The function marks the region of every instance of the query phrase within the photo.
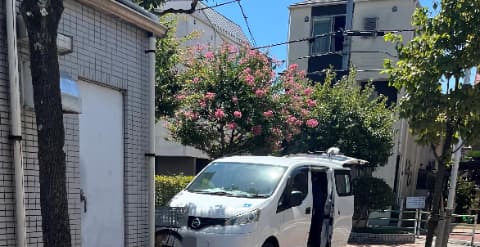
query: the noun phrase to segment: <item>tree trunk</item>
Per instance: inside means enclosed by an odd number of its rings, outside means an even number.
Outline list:
[[[23,0],[20,8],[27,28],[29,41],[31,69],[38,136],[38,149],[41,213],[42,217],[43,245],[50,247],[71,246],[71,241],[68,208],[68,200],[66,186],[66,165],[64,148],[64,135],[63,116],[61,100],[59,67],[56,42],[58,25],[63,11],[63,4],[61,0]]]
[[[451,157],[449,157],[453,136],[453,128],[449,122],[446,123],[447,127],[445,141],[442,148],[442,152],[437,160],[438,164],[438,172],[436,176],[433,196],[432,201],[432,207],[431,216],[428,221],[427,228],[427,234],[426,238],[425,247],[431,247],[436,228],[437,228],[440,216],[440,210],[442,201],[441,200],[444,186],[445,182],[445,175],[446,165]],[[431,151],[436,152],[435,149]]]

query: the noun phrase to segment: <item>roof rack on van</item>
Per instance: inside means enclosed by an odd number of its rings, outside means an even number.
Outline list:
[[[331,147],[333,148],[330,148],[326,151],[310,151],[306,153],[302,153],[286,155],[285,157],[301,157],[310,158],[325,159],[337,161],[341,163],[344,167],[348,167],[356,165],[368,165],[369,163],[368,161],[351,157],[347,156],[344,155],[340,153],[340,149],[335,147]]]

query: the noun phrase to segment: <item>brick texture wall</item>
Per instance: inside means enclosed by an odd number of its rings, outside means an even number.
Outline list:
[[[125,241],[125,247],[147,246],[148,240],[148,184],[145,154],[148,150],[148,101],[147,58],[144,52],[148,44],[147,33],[119,19],[81,4],[73,0],[64,0],[65,10],[59,28],[59,32],[73,37],[74,52],[60,57],[60,69],[68,73],[74,78],[123,91],[124,98],[124,159]],[[10,142],[8,138],[10,129],[9,123],[8,71],[4,1],[0,1],[0,246],[15,246],[15,209],[14,178]],[[27,246],[43,246],[42,239],[37,152],[35,113],[30,109],[25,107],[22,115],[23,131],[23,147],[25,174],[25,195],[27,222]],[[64,114],[65,132],[65,147],[67,166],[67,187],[69,194],[69,209],[73,246],[81,246],[81,211],[83,206],[80,201],[79,132],[79,120],[77,115]]]

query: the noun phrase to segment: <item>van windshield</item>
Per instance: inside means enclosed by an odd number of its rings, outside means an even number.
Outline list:
[[[270,165],[245,163],[218,162],[210,165],[197,176],[187,189],[189,192],[207,194],[238,197],[259,198],[267,198],[273,193],[285,172],[286,167]]]

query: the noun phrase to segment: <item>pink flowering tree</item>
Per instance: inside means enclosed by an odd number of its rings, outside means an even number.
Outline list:
[[[304,72],[299,72],[296,66],[291,66],[280,78],[276,78],[274,70],[275,63],[261,52],[244,47],[239,49],[230,45],[225,45],[216,50],[209,50],[201,46],[195,47],[190,53],[190,60],[186,61],[183,73],[179,75],[182,90],[175,96],[180,106],[173,117],[169,119],[169,128],[174,139],[185,145],[189,145],[204,151],[213,158],[240,153],[261,154],[268,154],[280,151],[283,142],[291,140],[306,126],[317,127],[318,122],[311,117],[314,103],[309,97],[313,92],[306,82]]]

